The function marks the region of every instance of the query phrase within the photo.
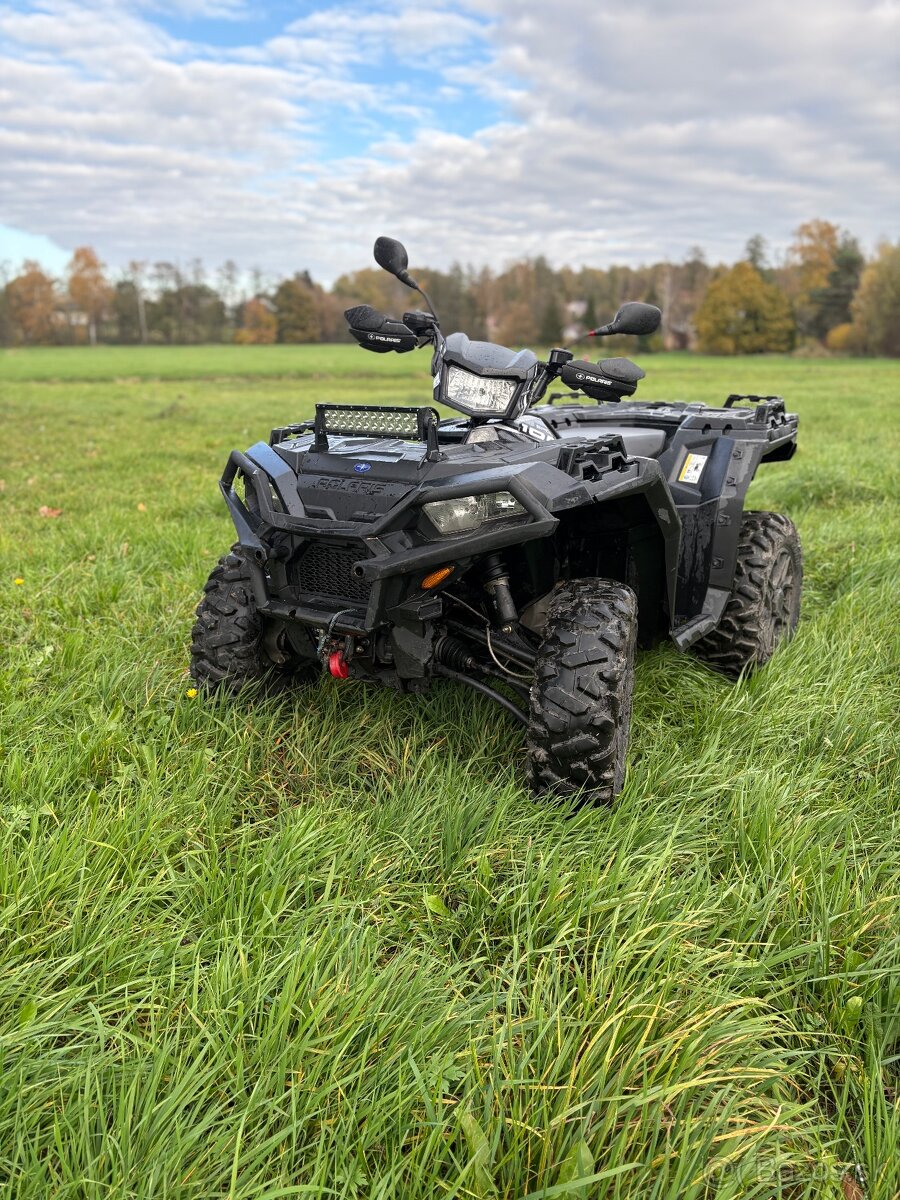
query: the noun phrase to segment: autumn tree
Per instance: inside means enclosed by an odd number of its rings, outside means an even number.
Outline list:
[[[512,347],[530,346],[539,343],[543,310],[549,298],[540,283],[547,283],[546,262],[542,258],[513,264],[493,279],[490,291],[489,327],[492,331],[491,337],[500,343]]]
[[[803,336],[818,337],[818,307],[814,296],[827,286],[829,276],[833,268],[840,237],[840,229],[830,221],[814,219],[799,226],[794,232],[794,240],[788,250],[787,269],[783,275],[783,284],[793,306],[798,331]]]
[[[315,294],[319,318],[319,341],[327,343],[342,343],[349,340],[348,327],[343,314],[347,306],[342,300],[320,286],[316,285]]]
[[[14,341],[26,344],[45,344],[54,341],[58,325],[57,314],[57,299],[54,280],[43,272],[37,262],[29,260],[24,263],[20,274],[9,282],[6,287],[7,318],[11,327]]]
[[[335,281],[332,292],[346,307],[362,304],[368,304],[380,311],[396,316],[402,315],[403,311],[415,303],[409,290],[395,278],[381,269],[366,268],[341,276]],[[433,283],[433,273],[427,272],[424,278],[427,290],[429,284]]]
[[[900,356],[900,244],[883,243],[879,248],[877,256],[863,271],[858,290],[852,302],[852,344],[864,353],[886,355],[894,357]]]
[[[93,346],[97,342],[97,328],[112,297],[112,291],[104,275],[103,267],[93,249],[86,246],[76,249],[68,266],[68,295],[76,310],[85,315],[88,325],[89,339]]]
[[[701,350],[716,354],[746,354],[790,350],[794,339],[794,323],[789,303],[777,285],[767,282],[749,262],[743,260],[710,283],[696,316],[696,324]]]
[[[290,279],[284,280],[275,291],[274,301],[278,341],[284,343],[305,343],[317,341],[320,333],[320,321],[314,285],[307,273],[297,273]]]
[[[840,235],[840,229],[830,221],[814,219],[799,226],[794,232],[794,239],[788,251],[788,261],[795,268],[801,290],[808,293],[825,285],[832,266]]]
[[[514,348],[531,346],[539,342],[539,331],[538,322],[532,305],[525,299],[506,303],[497,312],[492,337],[500,344]]]
[[[273,344],[276,340],[278,329],[278,321],[270,303],[257,296],[247,301],[243,306],[240,327],[235,331],[234,342],[241,344]]]

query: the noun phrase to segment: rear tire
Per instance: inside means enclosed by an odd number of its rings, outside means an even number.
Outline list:
[[[249,684],[261,683],[271,690],[278,690],[292,683],[311,681],[319,676],[321,668],[317,662],[301,659],[282,640],[268,647],[264,621],[257,612],[249,568],[240,545],[236,544],[229,553],[221,558],[209,577],[204,589],[204,595],[196,611],[197,619],[192,632],[190,673],[199,686],[208,691],[223,690],[236,693]]]
[[[744,671],[760,667],[769,661],[778,646],[792,637],[799,621],[802,581],[802,552],[797,529],[786,516],[770,512],[747,512],[743,515],[732,593],[718,626],[692,646],[693,652],[711,667],[734,679]]]
[[[637,630],[637,600],[630,587],[600,578],[569,581],[558,588],[551,600],[531,690],[528,742],[530,784],[535,795],[581,796],[595,803],[610,803],[623,787],[632,703],[634,659]]]

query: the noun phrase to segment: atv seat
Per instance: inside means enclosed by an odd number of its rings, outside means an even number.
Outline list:
[[[666,436],[664,430],[641,428],[624,425],[617,425],[598,422],[594,424],[581,423],[562,427],[554,426],[561,439],[577,438],[584,441],[588,436],[612,435],[621,437],[628,455],[642,457],[656,457],[665,447]]]

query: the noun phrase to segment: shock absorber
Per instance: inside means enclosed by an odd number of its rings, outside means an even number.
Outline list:
[[[483,571],[484,585],[493,603],[501,631],[510,634],[518,621],[518,613],[509,586],[509,576],[499,554],[495,552],[486,557]]]

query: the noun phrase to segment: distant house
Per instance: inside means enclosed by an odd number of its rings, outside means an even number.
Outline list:
[[[585,332],[584,319],[588,306],[585,300],[573,300],[566,303],[564,310],[563,340],[567,342],[575,339]]]

